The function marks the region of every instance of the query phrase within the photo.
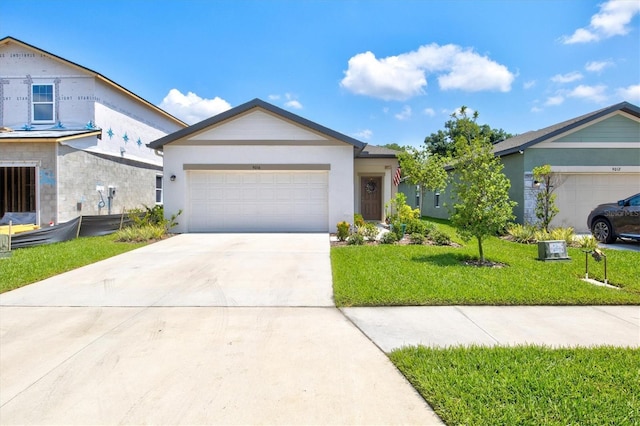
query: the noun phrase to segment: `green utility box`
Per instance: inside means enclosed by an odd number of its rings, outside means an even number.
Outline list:
[[[562,240],[550,240],[546,241],[538,241],[538,260],[546,261],[555,260],[571,260],[568,256],[567,251],[566,241]]]

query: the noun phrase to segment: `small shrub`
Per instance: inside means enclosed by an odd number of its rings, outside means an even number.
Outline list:
[[[145,205],[143,209],[136,208],[128,211],[128,216],[132,221],[134,227],[143,227],[149,225],[159,225],[165,228],[166,232],[170,231],[170,229],[178,225],[177,218],[182,212],[180,209],[176,214],[173,214],[168,220],[164,216],[164,209],[162,205],[155,205],[152,209]]]
[[[416,220],[420,218],[420,210],[416,208],[417,209],[412,209],[410,206],[405,204],[399,208],[398,213],[398,219],[402,223],[407,224],[412,221]]]
[[[437,229],[430,233],[430,239],[437,245],[447,245],[451,244],[451,239],[449,235],[444,232],[437,230]]]
[[[598,246],[598,241],[591,235],[587,236],[585,236],[578,238],[575,240],[575,244],[580,248],[584,250],[591,251],[595,250]]]
[[[427,223],[419,219],[413,219],[406,224],[406,229],[405,233],[410,235],[416,233],[422,234],[424,236],[426,232],[427,228]]]
[[[344,221],[337,223],[337,237],[339,241],[345,241],[349,235],[350,226],[351,226],[348,222]]]
[[[368,222],[358,228],[358,233],[360,234],[366,239],[370,241],[375,241],[377,237],[379,232],[377,226],[374,224]]]
[[[406,204],[406,194],[399,192],[390,201],[385,204],[385,215],[390,222],[399,221],[402,223],[407,224],[412,220],[420,218],[420,209],[411,209],[411,207]]]
[[[519,243],[530,244],[537,242],[535,237],[536,229],[533,225],[524,225],[513,223],[508,225],[506,230],[508,235],[511,236],[512,240]]]
[[[550,233],[551,239],[556,240],[564,240],[569,247],[573,243],[575,235],[574,230],[571,226],[566,228],[556,228],[552,229]]]
[[[364,237],[362,234],[358,233],[354,233],[349,236],[346,241],[348,245],[363,245],[364,243]]]
[[[380,241],[383,244],[392,244],[397,243],[398,239],[395,233],[391,232],[386,232],[381,236]]]
[[[437,230],[437,228],[435,224],[431,222],[423,222],[425,228],[423,233],[426,238],[430,238],[431,233],[432,233]]]
[[[543,229],[536,229],[534,232],[534,240],[535,242],[540,241],[552,240],[550,233]]]
[[[390,232],[394,234],[395,234],[397,242],[403,238],[404,234],[402,227],[402,223],[401,222],[396,220],[396,221],[392,222]]]
[[[570,227],[565,228],[555,228],[548,232],[543,229],[535,230],[534,237],[536,241],[555,240],[561,240],[565,241],[568,246],[572,244],[575,236],[574,229]]]
[[[410,234],[410,240],[411,244],[420,245],[422,245],[423,244],[425,240],[425,236],[421,233],[414,233]]]
[[[364,220],[362,215],[357,213],[355,214],[354,215],[354,225],[359,228],[359,227],[364,226],[366,222]]]
[[[126,227],[116,232],[116,241],[125,242],[142,242],[152,240],[157,240],[162,239],[166,232],[165,226],[160,224],[149,224],[147,225]]]

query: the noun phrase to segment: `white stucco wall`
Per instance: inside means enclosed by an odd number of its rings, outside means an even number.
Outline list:
[[[296,146],[270,144],[266,145],[222,145],[214,146],[174,145],[170,144],[164,146],[164,203],[166,215],[176,214],[179,210],[186,212],[189,202],[188,198],[187,175],[183,168],[184,164],[325,164],[330,164],[328,196],[329,201],[327,230],[333,231],[337,223],[344,220],[349,222],[353,220],[354,207],[353,202],[354,197],[353,178],[354,174],[353,155],[353,147],[348,144]],[[183,214],[178,219],[179,224],[173,232],[185,232],[189,229],[188,214]],[[173,183],[169,179],[171,175],[177,176]]]

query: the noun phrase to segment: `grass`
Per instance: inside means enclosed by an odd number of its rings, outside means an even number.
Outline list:
[[[339,306],[414,305],[562,305],[625,304],[640,304],[640,253],[610,250],[606,251],[609,283],[619,286],[620,290],[594,286],[581,280],[585,273],[585,255],[580,249],[568,248],[571,261],[558,261],[544,262],[537,260],[537,245],[527,245],[491,238],[483,244],[487,260],[507,264],[502,268],[464,266],[463,261],[477,257],[477,245],[473,239],[462,247],[440,246],[388,245],[332,247],[331,254],[335,303]],[[589,257],[589,276],[600,280],[604,279],[603,262],[598,263]],[[437,227],[455,236],[453,228],[442,222]]]
[[[640,349],[605,347],[558,349],[535,346],[521,346],[508,348],[461,347],[441,349],[418,347],[402,348],[391,353],[390,358],[445,422],[452,425],[625,425],[640,424]]]
[[[115,241],[115,234],[105,236],[80,238],[66,242],[38,246],[13,250],[11,256],[0,260],[0,293],[8,291],[89,264],[144,246],[147,243],[120,243]]]

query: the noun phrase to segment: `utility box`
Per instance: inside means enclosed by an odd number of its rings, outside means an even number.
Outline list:
[[[0,258],[9,257],[11,253],[10,250],[10,236],[7,234],[0,234]]]
[[[567,253],[566,241],[562,240],[550,240],[546,241],[538,241],[538,260],[546,261],[555,260],[570,260]]]

